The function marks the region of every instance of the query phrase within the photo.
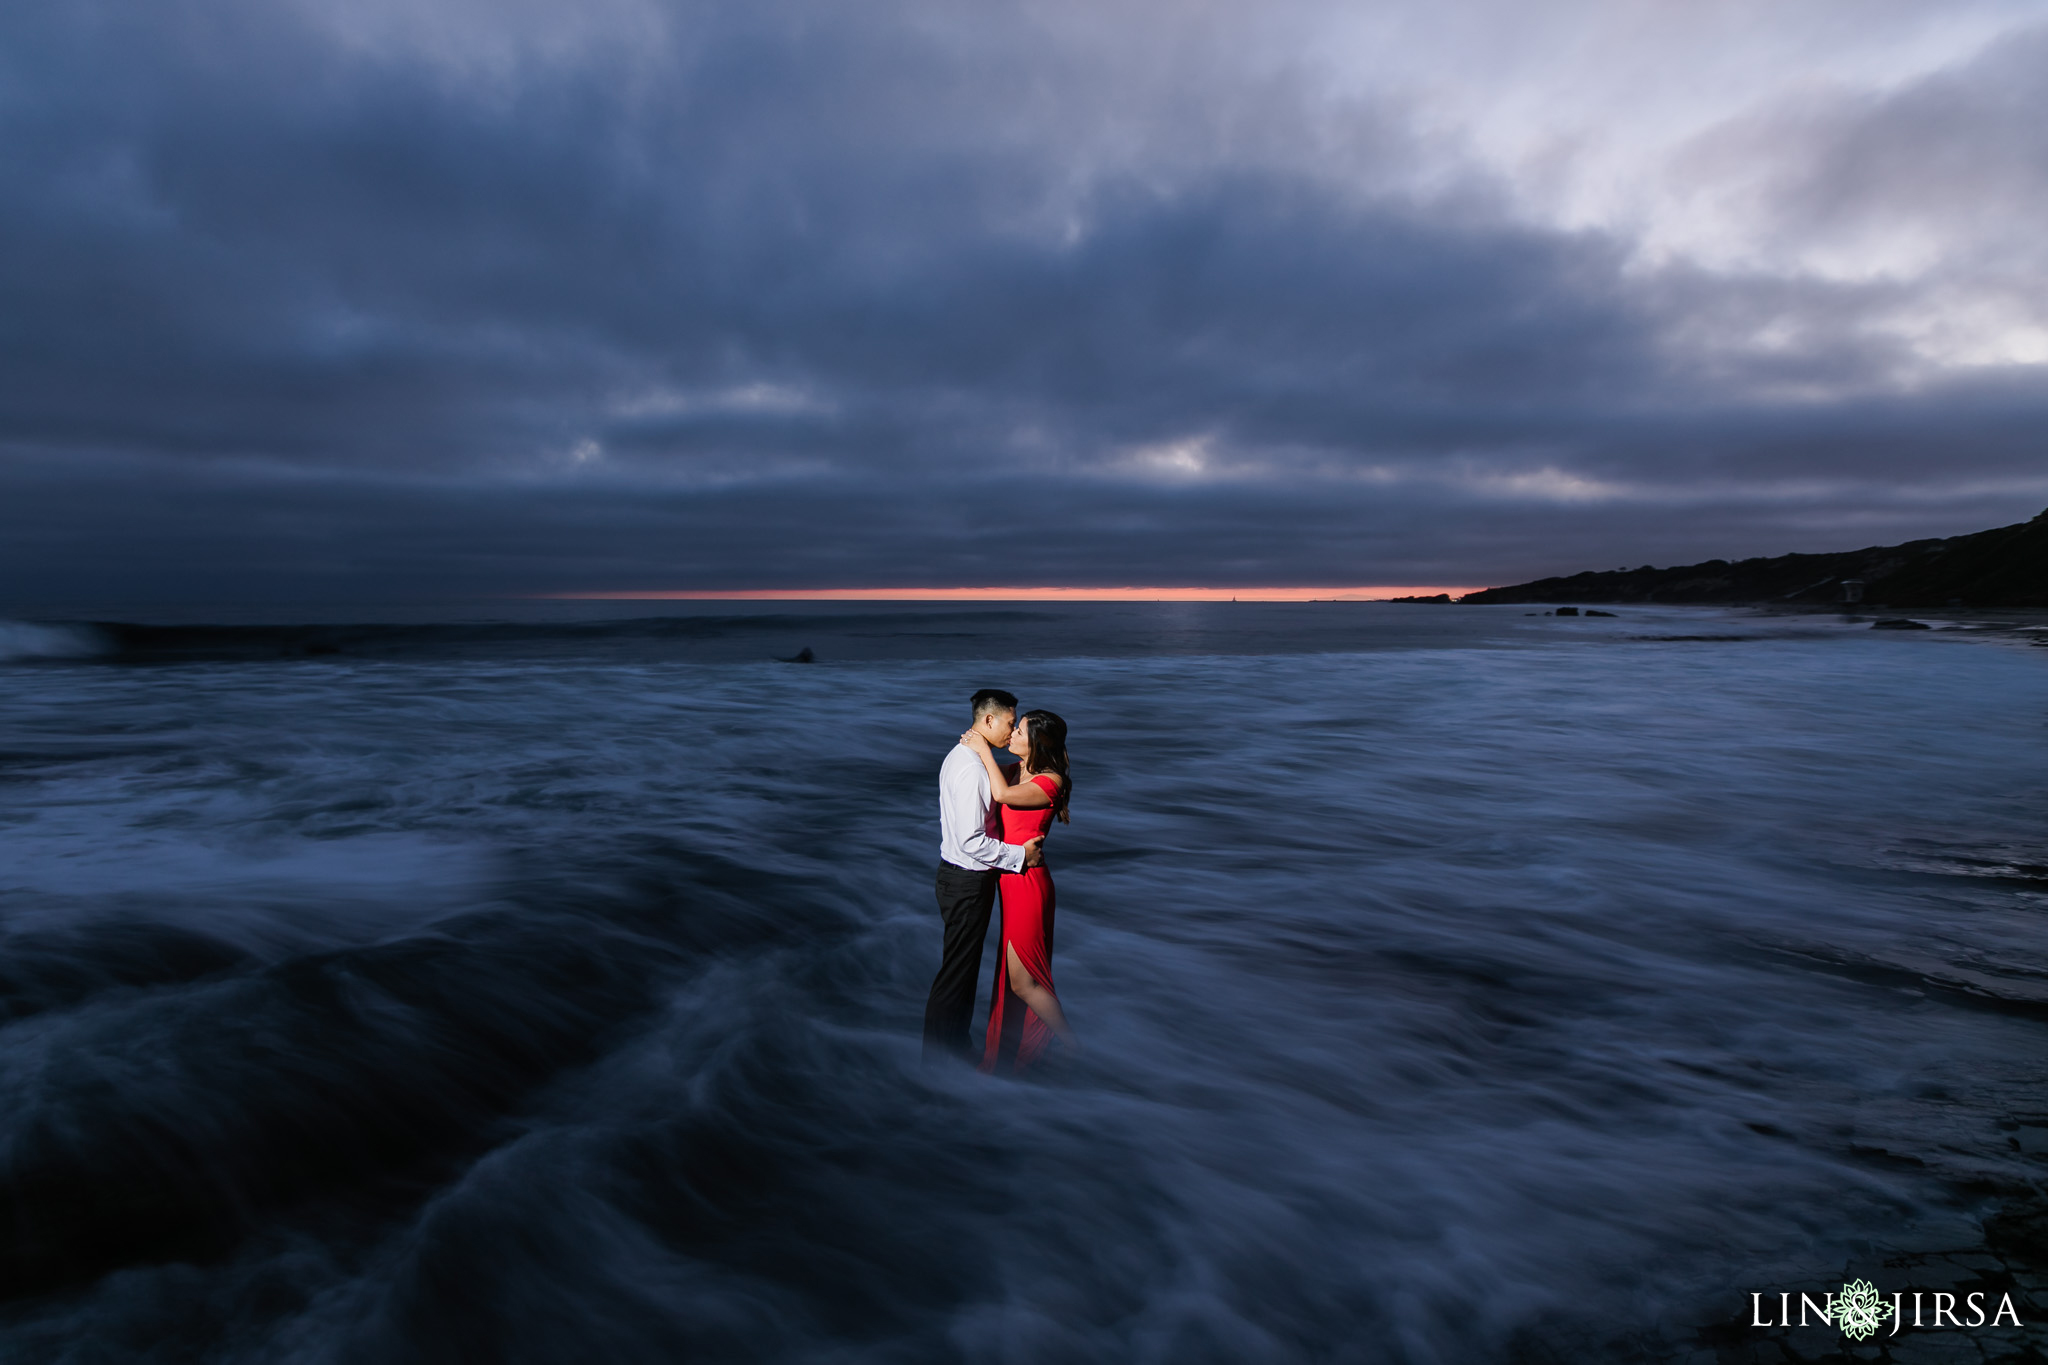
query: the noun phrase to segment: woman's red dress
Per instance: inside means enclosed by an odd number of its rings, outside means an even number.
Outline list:
[[[1050,970],[1054,925],[1055,889],[1046,867],[1036,866],[1017,874],[1004,873],[999,880],[1001,903],[1000,937],[982,1071],[1011,1075],[1031,1067],[1051,1041],[1051,1029],[1010,989],[1008,965],[1010,948],[1031,977],[1049,992],[1056,993]],[[1053,808],[1023,809],[1004,806],[1001,811],[1004,843],[1022,843],[1046,833],[1054,816]],[[1056,801],[1058,779],[1041,774],[1030,779]]]

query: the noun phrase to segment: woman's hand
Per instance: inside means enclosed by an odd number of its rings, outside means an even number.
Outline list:
[[[961,735],[960,742],[980,755],[986,756],[992,752],[985,737],[977,729],[971,729]]]

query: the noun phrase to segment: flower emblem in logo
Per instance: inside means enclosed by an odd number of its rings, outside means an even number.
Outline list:
[[[1868,1338],[1895,1310],[1895,1305],[1885,1301],[1873,1285],[1861,1278],[1844,1284],[1833,1305],[1837,1325],[1844,1334],[1859,1341]]]

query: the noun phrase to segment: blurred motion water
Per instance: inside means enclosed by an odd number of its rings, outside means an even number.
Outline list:
[[[2048,1004],[2048,656],[2014,635],[1870,632],[1867,620],[1647,610],[1576,621],[1495,608],[1218,605],[682,612],[632,623],[555,617],[476,625],[9,626],[0,702],[0,1356],[10,1361],[1417,1361],[1687,1359],[1701,1328],[1745,1322],[1751,1298],[1897,1252],[1979,1244],[1984,1218],[2042,1180]],[[1089,1050],[1036,1086],[919,1065],[919,1019],[937,948],[935,771],[986,684],[1067,717],[1076,772],[1073,825],[1055,828],[1061,994]]]

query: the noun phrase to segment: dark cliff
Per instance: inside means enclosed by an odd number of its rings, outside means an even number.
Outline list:
[[[1467,594],[1460,602],[1486,604],[1569,603],[1772,603],[1823,605],[1854,602],[1895,607],[2048,607],[2048,510],[2031,521],[1967,535],[1836,553],[1786,555],[1733,562],[1718,560],[1673,568],[1581,573]]]

